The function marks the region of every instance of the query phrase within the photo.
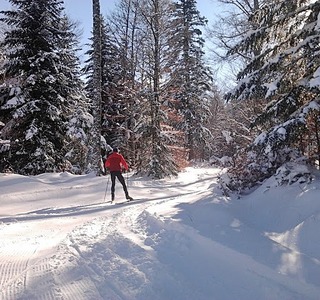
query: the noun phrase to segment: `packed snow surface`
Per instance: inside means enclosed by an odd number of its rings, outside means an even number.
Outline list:
[[[125,174],[131,196],[137,200],[125,203],[122,188],[117,181],[115,205],[110,203],[110,181],[108,176],[97,177],[92,174],[77,176],[66,173],[46,174],[29,177],[11,174],[0,174],[0,300],[51,299],[165,300],[233,300],[264,299],[295,300],[320,299],[320,244],[319,240],[320,216],[319,179],[310,184],[298,184],[279,186],[273,177],[248,196],[230,197],[220,192],[217,181],[222,170],[213,168],[188,168],[176,178],[161,180],[153,180]]]

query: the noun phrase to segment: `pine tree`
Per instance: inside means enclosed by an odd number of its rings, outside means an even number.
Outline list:
[[[0,84],[2,84],[4,77],[4,67],[3,67],[5,59],[5,51],[3,46],[4,32],[4,25],[1,21],[0,23]]]
[[[145,73],[143,78],[144,96],[143,107],[140,107],[144,118],[138,122],[138,135],[140,132],[143,146],[139,168],[139,171],[145,173],[154,178],[163,178],[163,177],[177,174],[177,166],[174,161],[169,147],[170,141],[170,137],[164,132],[162,127],[167,120],[167,116],[162,108],[166,99],[165,90],[166,82],[161,79],[165,78],[165,68],[168,57],[168,50],[169,26],[168,18],[170,15],[170,2],[166,0],[149,0],[141,2],[140,12],[143,18],[143,29],[147,34],[144,43],[140,49],[143,56],[143,68]]]
[[[125,80],[121,62],[121,53],[116,41],[103,17],[101,15],[101,97],[102,105],[101,128],[102,134],[109,145],[115,146],[123,148],[125,144],[126,134],[126,123],[129,118],[128,113],[128,107],[130,102],[132,102],[132,97],[129,97],[130,93],[130,88]],[[86,89],[88,97],[93,94],[93,49],[91,49],[86,53],[89,57],[83,70],[87,78],[86,83]]]
[[[189,160],[200,158],[204,158],[204,150],[208,151],[211,147],[211,134],[208,128],[208,123],[211,115],[210,108],[212,97],[211,90],[213,86],[211,70],[205,65],[204,56],[204,42],[201,29],[206,23],[206,19],[202,17],[196,7],[197,2],[194,0],[179,0],[175,5],[172,23],[172,31],[171,46],[173,50],[173,64],[171,78],[172,78],[171,89],[175,90],[175,95],[173,95],[178,104],[177,109],[182,116],[182,120],[179,125],[179,129],[185,132],[185,146],[189,151]]]
[[[92,0],[93,14],[93,83],[93,89],[91,97],[91,110],[93,118],[93,122],[90,136],[89,141],[88,164],[88,172],[93,171],[98,175],[100,175],[103,169],[102,163],[101,150],[101,89],[102,91],[101,82],[102,71],[101,66],[101,39],[100,0]]]
[[[65,69],[64,71],[65,81],[65,88],[68,88],[68,95],[66,96],[69,106],[67,129],[66,143],[65,147],[67,152],[66,157],[72,166],[70,170],[79,173],[85,172],[87,166],[88,146],[88,132],[92,125],[92,116],[89,112],[89,101],[84,92],[84,84],[81,78],[80,62],[77,55],[78,45],[78,41],[76,36],[74,33],[76,30],[76,25],[73,23],[65,16],[62,20],[62,29],[69,33],[64,38],[60,40],[61,45],[61,49],[65,49],[60,53],[64,60],[63,65]]]
[[[143,118],[142,110],[143,112],[144,102],[143,91],[145,87],[144,83],[146,70],[143,66],[144,62],[143,50],[143,46],[147,38],[147,34],[144,29],[143,17],[141,13],[140,0],[120,0],[115,10],[108,19],[108,25],[110,25],[111,34],[114,38],[117,49],[119,52],[119,57],[116,62],[120,64],[121,73],[121,81],[117,83],[117,86],[113,92],[113,97],[118,103],[117,107],[121,107],[122,121],[117,128],[121,129],[121,135],[117,134],[118,138],[118,145],[120,144],[123,152],[129,161],[131,166],[136,165],[141,154],[140,151],[144,144],[140,139],[141,135],[137,134],[137,129]]]
[[[238,75],[239,82],[231,97],[238,100],[251,99],[256,99],[258,94],[268,102],[265,112],[256,118],[254,125],[259,127],[263,132],[257,137],[252,146],[255,151],[250,153],[252,163],[245,162],[249,166],[255,166],[256,180],[269,176],[274,173],[277,168],[286,162],[299,159],[305,155],[311,163],[316,164],[320,157],[318,132],[319,124],[319,64],[320,60],[319,51],[320,32],[318,22],[320,7],[320,2],[300,1],[278,1],[263,7],[252,16],[254,22],[260,25],[241,43],[237,45],[232,51],[242,52],[248,56],[258,47],[263,50],[256,56],[252,56],[252,60],[247,65]],[[247,174],[254,171],[246,170]]]
[[[46,172],[64,170],[68,164],[65,157],[65,141],[68,128],[67,123],[70,112],[69,98],[72,90],[70,77],[72,73],[66,65],[66,55],[69,51],[65,49],[61,41],[66,39],[70,32],[63,30],[62,17],[63,8],[60,0],[41,0],[37,1],[27,0],[22,1],[9,0],[16,10],[1,12],[4,16],[1,20],[11,28],[5,35],[4,44],[6,48],[11,50],[7,53],[8,60],[5,66],[7,79],[6,83],[7,91],[4,102],[0,108],[5,120],[5,127],[1,133],[3,138],[11,141],[10,151],[5,153],[5,157],[15,171],[24,174],[35,174]]]
[[[5,95],[7,94],[7,90],[8,90],[5,84],[4,83],[4,78],[5,74],[4,65],[6,60],[5,55],[5,50],[3,45],[4,33],[4,25],[1,21],[0,24],[0,77],[0,107],[4,104],[5,100]],[[6,139],[7,140],[3,139],[2,129],[5,127],[5,120],[3,115],[0,115],[0,154],[1,158],[0,163],[0,170],[3,172],[7,171],[11,171],[10,165],[5,158],[4,155],[5,152],[9,151],[10,147],[10,140]]]

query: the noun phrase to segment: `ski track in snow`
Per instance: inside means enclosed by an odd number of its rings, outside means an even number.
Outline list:
[[[228,202],[226,197],[218,195],[212,200],[212,190],[218,174],[212,171],[199,174],[197,180],[187,176],[179,180],[163,181],[147,181],[142,183],[141,179],[133,179],[129,183],[129,189],[137,200],[116,205],[112,205],[99,199],[92,199],[92,195],[104,195],[106,178],[94,178],[94,183],[79,179],[61,180],[61,187],[48,187],[52,182],[41,176],[34,179],[44,184],[42,189],[33,189],[30,195],[22,189],[11,194],[10,201],[5,202],[8,213],[0,215],[0,235],[5,243],[0,240],[0,300],[7,300],[83,300],[97,300],[101,299],[116,300],[220,300],[219,295],[225,295],[224,300],[244,299],[293,300],[319,299],[319,288],[311,284],[299,280],[294,276],[286,276],[263,261],[268,259],[250,252],[248,244],[241,249],[240,238],[236,236],[241,231],[254,235],[240,220],[232,218],[227,225],[220,221],[228,219],[223,208]],[[189,209],[190,197],[195,201],[210,198],[211,203],[219,205],[214,215],[209,216],[215,219],[211,230],[204,233],[202,221],[197,215],[198,211]],[[285,249],[267,237],[260,237],[263,246],[274,247],[274,251],[290,254],[290,249]],[[21,206],[16,214],[12,214],[9,202],[25,196],[29,202],[25,206]],[[123,200],[123,193],[118,182],[116,192],[118,204]],[[225,232],[234,235],[236,246],[224,239]],[[33,199],[49,206],[38,207]],[[306,262],[314,259],[303,257]],[[146,188],[150,196],[146,198]],[[179,215],[179,207],[184,208]],[[314,271],[320,273],[320,267]]]
[[[21,212],[10,216],[0,214],[0,234],[6,241],[6,245],[0,241],[0,299],[6,300],[51,299],[133,299],[141,292],[130,290],[134,285],[148,286],[147,274],[154,274],[154,260],[153,255],[149,254],[150,246],[137,245],[129,237],[136,239],[131,227],[140,213],[150,206],[182,197],[179,192],[182,184],[168,186],[169,191],[164,194],[161,189],[162,185],[154,190],[152,183],[149,188],[154,200],[143,199],[116,206],[105,203],[98,203],[88,204],[91,199],[85,196],[86,203],[82,202],[78,205],[62,207],[45,207],[41,209],[26,211],[24,206]],[[105,178],[101,179],[98,184],[83,184],[75,185],[72,181],[68,187],[63,179],[61,187],[48,187],[49,182],[38,178],[37,182],[43,182],[43,188],[24,192],[22,188],[18,191],[9,192],[2,197],[10,207],[10,202],[20,198],[25,199],[24,203],[33,202],[33,199],[50,203],[62,196],[67,197],[74,195],[74,190],[81,192],[88,190],[99,187],[103,191],[105,184]],[[124,275],[120,278],[112,278],[116,267]],[[51,230],[42,233],[38,228],[47,228],[46,222],[52,223]],[[211,175],[195,183],[200,185],[213,179]],[[134,255],[135,247],[146,247],[141,258],[141,249]],[[59,227],[68,227],[71,231],[66,235]],[[121,196],[122,190],[117,185],[117,194]],[[127,262],[128,256],[138,261]],[[139,182],[131,182],[131,186],[139,186]],[[142,270],[135,265],[140,261]],[[196,193],[191,189],[186,195]],[[99,255],[92,255],[98,249]],[[120,251],[125,252],[121,257]],[[156,292],[153,299],[157,299]]]

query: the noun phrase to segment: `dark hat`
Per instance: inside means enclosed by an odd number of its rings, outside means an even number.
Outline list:
[[[118,148],[116,147],[114,147],[113,150],[113,152],[118,152]]]

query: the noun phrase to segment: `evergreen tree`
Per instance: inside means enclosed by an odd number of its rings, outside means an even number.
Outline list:
[[[246,168],[246,172],[242,175],[248,179],[248,174],[255,174],[255,179],[251,177],[251,181],[262,179],[274,173],[277,168],[286,162],[306,156],[312,164],[317,164],[320,156],[320,146],[318,133],[319,123],[319,66],[320,60],[319,51],[320,39],[319,20],[320,5],[319,1],[314,2],[306,1],[278,1],[263,7],[252,16],[254,22],[258,23],[259,27],[255,30],[240,44],[232,50],[246,54],[253,53],[257,46],[262,50],[258,56],[252,56],[252,60],[247,65],[238,75],[239,82],[231,97],[238,100],[250,99],[256,99],[257,95],[261,95],[268,103],[265,111],[255,119],[254,125],[264,131],[257,137],[252,146],[254,151],[250,153],[248,160],[245,164],[254,168],[254,170]]]
[[[13,29],[6,32],[4,42],[5,47],[11,50],[7,53],[8,59],[5,68],[7,78],[6,83],[6,95],[1,95],[5,99],[0,108],[4,121],[5,126],[1,133],[3,138],[11,141],[10,151],[5,152],[5,157],[15,171],[24,174],[35,174],[46,172],[64,170],[68,164],[65,157],[65,141],[68,128],[67,123],[71,108],[69,101],[73,91],[72,84],[72,73],[69,69],[70,65],[66,64],[70,52],[61,41],[67,40],[70,32],[64,30],[62,16],[63,9],[62,2],[57,0],[40,0],[36,1],[28,0],[9,0],[16,9],[2,12],[3,16],[2,21]]]
[[[163,130],[163,126],[167,120],[167,116],[162,108],[165,105],[166,93],[165,89],[166,85],[165,77],[166,63],[169,57],[168,48],[169,28],[170,2],[166,0],[146,0],[141,3],[140,10],[144,24],[143,28],[147,34],[146,38],[142,46],[143,60],[145,72],[144,84],[144,94],[145,104],[142,112],[144,117],[138,124],[138,131],[141,135],[143,146],[139,168],[139,171],[145,173],[154,178],[162,178],[169,175],[175,175],[177,172],[177,166],[174,161],[169,147],[170,141],[170,137]]]
[[[101,37],[100,0],[92,0],[93,14],[93,82],[92,80],[93,88],[91,98],[92,99],[91,106],[91,110],[93,118],[93,122],[90,134],[89,142],[88,163],[88,172],[95,171],[97,175],[100,175],[103,170],[101,155],[101,102],[102,104],[101,95],[101,89],[102,91],[101,80],[102,73],[101,64]]]
[[[0,107],[4,104],[5,100],[5,94],[6,96],[7,89],[4,83],[4,66],[6,58],[5,57],[5,50],[3,45],[4,33],[4,25],[1,21],[0,24]],[[10,147],[10,140],[7,140],[3,139],[2,129],[5,127],[4,118],[1,114],[0,116],[0,154],[1,158],[0,163],[0,170],[2,170],[2,172],[9,171],[10,169],[10,165],[5,158],[4,155],[5,152],[9,151]]]
[[[70,21],[66,16],[62,20],[62,29],[69,33],[60,40],[61,46],[61,55],[64,60],[63,65],[65,69],[63,74],[66,81],[65,88],[68,88],[68,92],[67,101],[69,105],[67,129],[66,145],[65,147],[67,152],[66,157],[71,164],[73,172],[82,173],[85,171],[87,166],[88,146],[88,132],[92,125],[92,116],[89,112],[89,101],[84,92],[84,84],[80,77],[81,73],[79,57],[77,56],[78,44],[77,36],[73,33],[76,31],[76,25]]]
[[[4,67],[3,67],[5,59],[5,52],[3,44],[4,34],[4,25],[1,21],[0,23],[0,86],[3,82],[4,76]]]
[[[102,107],[101,126],[102,134],[109,145],[111,145],[123,148],[125,144],[126,132],[126,123],[129,118],[128,113],[128,107],[132,97],[129,97],[130,93],[130,88],[126,83],[121,63],[121,53],[116,41],[102,15],[100,19],[101,23],[101,95]],[[86,85],[86,89],[88,97],[92,95],[94,90],[93,83],[93,49],[91,49],[86,53],[89,57],[83,70],[87,78]]]
[[[211,147],[211,134],[208,128],[208,124],[211,114],[210,109],[212,98],[211,90],[213,86],[211,70],[205,65],[204,56],[204,41],[200,28],[206,24],[206,19],[202,17],[196,7],[197,2],[194,0],[181,0],[175,3],[175,8],[173,13],[171,46],[173,50],[173,63],[170,86],[175,92],[174,98],[177,100],[177,109],[182,117],[179,127],[185,134],[185,146],[189,151],[189,160],[200,158],[204,158],[204,150],[208,151]]]
[[[143,66],[144,60],[143,51],[143,45],[147,38],[147,34],[144,28],[143,18],[141,13],[140,0],[120,0],[115,10],[108,20],[111,32],[120,55],[117,61],[121,67],[121,81],[117,85],[118,87],[113,96],[119,98],[118,102],[123,108],[121,112],[123,116],[122,121],[118,127],[121,129],[121,136],[120,144],[126,157],[129,161],[131,166],[136,165],[141,154],[140,151],[144,143],[141,139],[141,135],[137,134],[137,129],[143,118],[142,113],[145,99],[143,95],[145,75],[146,70]]]

